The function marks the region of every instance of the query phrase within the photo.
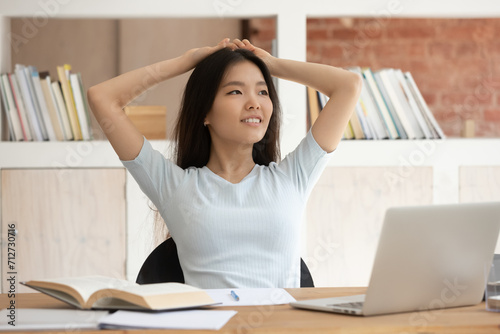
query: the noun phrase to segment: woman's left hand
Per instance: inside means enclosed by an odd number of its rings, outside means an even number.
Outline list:
[[[252,52],[264,61],[268,67],[270,67],[273,59],[276,58],[266,51],[251,44],[249,40],[247,39],[240,40],[235,38],[232,42],[232,44],[237,48],[246,49]]]

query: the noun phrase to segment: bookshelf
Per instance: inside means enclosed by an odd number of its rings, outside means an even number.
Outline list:
[[[306,19],[312,17],[429,17],[462,18],[500,17],[500,3],[489,0],[448,0],[437,2],[429,0],[416,2],[405,0],[366,0],[326,2],[321,0],[299,1],[276,0],[272,1],[212,0],[167,1],[145,0],[140,2],[129,0],[72,0],[24,0],[20,1],[8,0],[0,3],[0,72],[11,71],[9,31],[9,19],[15,17],[25,17],[38,20],[38,29],[43,29],[43,18],[221,18],[276,17],[277,26],[277,41],[276,52],[279,57],[300,60],[306,60]],[[406,168],[405,162],[414,159],[410,169],[429,171],[430,194],[432,203],[460,202],[461,198],[460,170],[463,166],[476,167],[488,166],[499,169],[500,163],[500,139],[448,139],[444,141],[343,141],[328,168],[334,170],[338,168],[373,168],[390,166],[396,171]],[[95,168],[123,167],[107,142],[96,141],[92,142],[60,142],[0,143],[0,168],[40,168],[44,167]],[[149,231],[144,232],[145,225],[152,217],[145,198],[133,180],[127,176],[126,186],[128,250],[127,265],[127,278],[133,280],[143,260],[151,249]],[[292,150],[306,133],[306,96],[304,87],[290,82],[278,80],[278,90],[284,113],[284,122],[282,136],[282,150],[284,154]],[[359,273],[357,278],[347,282],[340,280],[329,280],[328,275],[319,269],[312,274],[323,285],[345,285],[366,283],[366,272]],[[304,237],[303,252],[314,258],[314,239]],[[308,223],[318,215],[326,220],[320,224],[329,224],[327,210],[306,214]],[[368,236],[370,246],[361,250],[359,254],[368,254],[373,251],[373,242],[377,237],[376,233]],[[367,257],[353,262],[352,266],[371,267],[371,258]],[[168,143],[164,141],[155,141],[154,146],[164,152]],[[430,145],[436,148],[431,154],[426,154],[422,148]],[[342,268],[331,261],[327,265],[337,269]],[[316,188],[323,188],[321,179]],[[305,235],[312,232],[304,227]],[[378,208],[378,216],[385,208]],[[377,196],[376,190],[370,196]]]

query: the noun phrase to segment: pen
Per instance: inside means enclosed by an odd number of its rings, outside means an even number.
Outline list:
[[[239,297],[232,289],[230,293],[231,295],[234,299],[235,301],[239,301]]]

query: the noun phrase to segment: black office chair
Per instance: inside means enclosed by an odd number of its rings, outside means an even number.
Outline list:
[[[168,238],[153,250],[153,252],[147,257],[140,270],[136,280],[137,284],[144,284],[166,282],[174,282],[185,283],[182,269],[180,266],[176,245],[172,238]],[[301,287],[314,287],[314,283],[310,271],[305,263],[301,258]]]

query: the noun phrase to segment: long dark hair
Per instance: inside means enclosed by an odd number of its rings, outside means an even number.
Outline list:
[[[271,162],[280,160],[279,133],[281,118],[281,111],[277,94],[269,70],[263,61],[249,50],[241,49],[231,50],[226,48],[217,51],[204,59],[198,64],[192,73],[185,87],[181,108],[174,131],[175,150],[174,155],[176,164],[182,168],[195,167],[202,167],[207,164],[210,156],[211,138],[208,128],[204,126],[204,120],[212,106],[220,84],[227,70],[231,65],[244,61],[249,61],[255,64],[261,71],[268,89],[273,108],[273,112],[266,132],[262,140],[254,144],[252,153],[255,164],[267,165]]]

